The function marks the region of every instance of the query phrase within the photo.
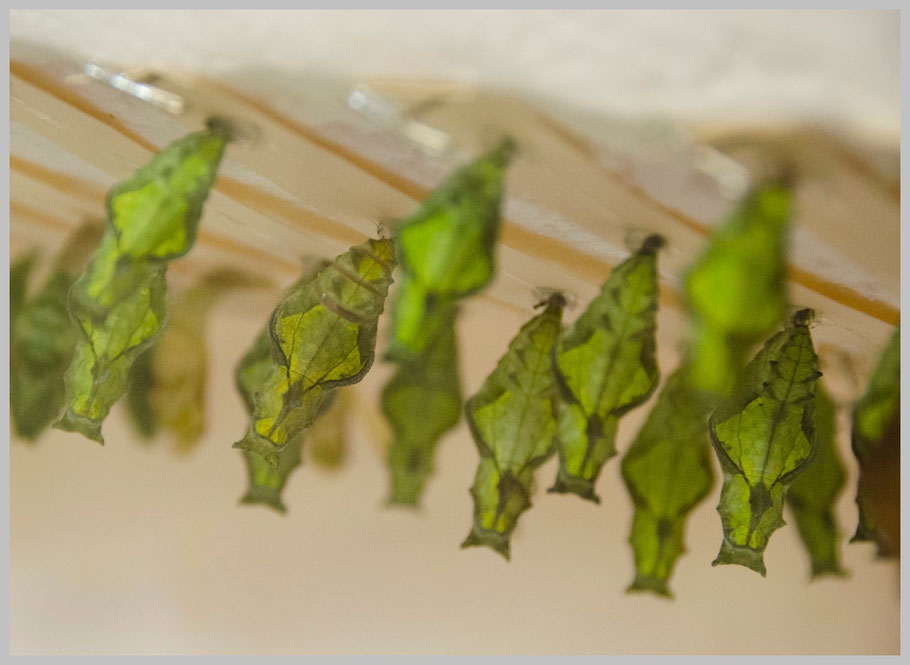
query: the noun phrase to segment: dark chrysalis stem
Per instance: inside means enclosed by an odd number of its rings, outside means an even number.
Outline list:
[[[793,326],[807,326],[811,324],[815,317],[815,311],[809,308],[804,308],[797,311],[793,314],[792,320]]]
[[[665,239],[660,234],[651,234],[643,241],[639,252],[646,252],[655,253],[661,249],[666,245]]]

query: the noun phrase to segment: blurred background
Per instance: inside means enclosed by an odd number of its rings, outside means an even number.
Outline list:
[[[10,517],[11,648],[13,653],[893,653],[899,652],[898,565],[874,558],[873,544],[845,544],[855,527],[856,466],[849,448],[849,407],[862,392],[880,350],[899,318],[899,15],[896,11],[628,12],[315,12],[15,11],[10,13],[10,257],[38,248],[47,262],[82,222],[103,216],[104,193],[173,139],[199,128],[210,115],[228,115],[245,131],[230,147],[206,209],[197,246],[168,269],[169,288],[176,298],[207,271],[229,264],[270,285],[232,291],[218,301],[204,325],[207,353],[204,435],[188,454],[177,454],[165,434],[143,443],[120,403],[104,425],[105,448],[71,433],[49,430],[33,445],[11,440]],[[581,303],[566,316],[574,319],[637,236],[658,231],[669,239],[660,259],[662,295],[657,344],[664,376],[676,366],[687,329],[679,298],[679,276],[757,174],[780,158],[796,164],[799,176],[789,287],[792,302],[820,312],[813,334],[828,388],[841,408],[839,444],[849,475],[837,505],[847,577],[809,581],[809,563],[792,525],[775,533],[765,555],[768,578],[736,566],[710,567],[722,537],[715,506],[721,483],[688,520],[687,546],[670,583],[675,600],[623,594],[634,570],[627,539],[632,510],[614,458],[600,476],[601,506],[543,492],[555,475],[555,459],[540,469],[534,508],[522,518],[508,565],[491,551],[457,548],[470,528],[476,449],[463,422],[442,440],[420,511],[386,508],[385,428],[377,394],[392,372],[381,361],[349,395],[345,463],[331,472],[309,461],[292,476],[285,491],[286,515],[237,503],[247,486],[242,459],[230,446],[244,431],[247,415],[233,384],[233,368],[264,324],[282,289],[300,274],[301,258],[330,258],[375,232],[377,225],[408,215],[433,186],[505,132],[515,136],[523,150],[510,173],[497,279],[485,293],[467,302],[459,326],[464,394],[473,395],[533,308],[536,287],[564,288]],[[647,414],[650,401],[621,420],[617,444],[621,456]],[[158,90],[151,101],[136,96],[138,81]]]

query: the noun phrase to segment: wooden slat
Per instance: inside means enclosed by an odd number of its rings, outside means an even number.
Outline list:
[[[593,296],[604,277],[624,253],[624,237],[631,228],[659,232],[667,237],[671,248],[662,255],[662,311],[676,311],[661,328],[662,342],[673,343],[686,333],[677,281],[685,267],[704,245],[709,226],[668,207],[602,165],[593,147],[538,112],[503,96],[462,96],[457,104],[441,105],[424,112],[434,125],[461,137],[484,138],[475,130],[488,118],[504,119],[524,149],[509,177],[509,194],[531,202],[566,226],[568,237],[555,237],[551,229],[545,233],[525,219],[511,217],[504,222],[499,255],[500,272],[487,294],[510,307],[529,310],[534,288],[544,286],[565,289],[583,302]],[[258,100],[223,84],[171,72],[157,84],[191,99],[188,113],[166,119],[178,132],[200,128],[206,115],[223,109],[258,128],[258,140],[231,144],[225,163],[240,165],[253,181],[221,174],[207,204],[200,242],[230,253],[257,255],[264,265],[270,261],[289,273],[297,270],[299,253],[330,257],[376,232],[376,224],[410,214],[430,187],[334,140]],[[11,117],[118,180],[126,177],[161,147],[131,123],[98,106],[86,90],[76,90],[64,84],[59,71],[50,72],[16,60],[11,61]],[[876,346],[899,318],[896,308],[795,265],[790,270],[792,301],[818,309],[832,325],[827,343],[853,349]],[[47,183],[53,169],[12,157],[17,186],[23,175]],[[70,177],[64,188],[71,197],[87,200],[86,184]],[[283,190],[280,194],[256,182],[273,183]],[[597,243],[584,243],[585,233]],[[144,115],[150,111],[135,100]],[[571,228],[584,232],[572,238]]]

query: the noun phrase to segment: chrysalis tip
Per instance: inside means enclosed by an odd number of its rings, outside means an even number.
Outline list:
[[[485,529],[480,529],[475,525],[461,545],[462,549],[478,546],[485,546],[495,551],[508,561],[510,561],[510,543],[508,534],[503,534]]]
[[[780,187],[784,189],[791,190],[796,186],[798,179],[798,168],[792,161],[787,160],[777,165],[774,173],[769,176],[768,181],[769,185]]]
[[[101,424],[80,416],[73,414],[67,409],[59,420],[58,420],[51,426],[56,429],[78,433],[104,446],[104,439],[101,432]]]
[[[850,577],[850,573],[839,565],[838,561],[828,561],[824,562],[813,562],[810,580],[814,580],[820,577],[824,577],[828,576],[845,578]]]
[[[809,326],[815,319],[815,311],[809,308],[802,308],[795,312],[792,317],[792,322],[794,326]]]
[[[546,491],[549,493],[559,493],[564,494],[573,493],[584,499],[591,501],[596,504],[600,504],[600,498],[594,491],[594,482],[590,480],[569,475],[560,467],[556,480],[553,486]]]
[[[655,253],[664,247],[666,243],[665,239],[660,234],[650,234],[643,242],[639,251]]]
[[[404,495],[402,492],[394,492],[386,499],[386,507],[402,507],[414,509],[419,508],[419,497],[416,495]]]
[[[561,307],[566,308],[571,308],[575,306],[576,302],[576,298],[573,294],[564,292],[562,290],[549,287],[536,287],[533,292],[535,303],[534,308],[536,309],[547,306],[552,303],[557,304]]]
[[[490,158],[503,166],[508,164],[518,151],[518,145],[514,138],[508,135],[503,137],[494,149],[490,153]]]
[[[375,221],[376,233],[378,239],[384,239],[386,240],[391,239],[394,235],[394,230],[398,222],[398,220],[394,218],[382,218]]]
[[[259,126],[250,122],[225,116],[219,116],[215,115],[208,117],[205,121],[205,126],[208,131],[221,136],[228,142],[238,141],[246,143],[255,143],[261,136],[261,130]]]
[[[418,509],[420,505],[420,500],[427,478],[427,473],[419,469],[397,468],[392,468],[389,495],[386,503],[387,507],[398,506],[413,509]],[[398,443],[396,439],[391,445],[393,450]]]
[[[657,596],[672,600],[674,597],[667,585],[666,580],[651,576],[641,575],[636,575],[634,581],[626,589],[627,593],[645,592],[646,591],[656,594]]]
[[[245,505],[262,505],[270,508],[283,515],[287,513],[287,508],[280,498],[275,490],[268,488],[254,486],[249,489],[245,495],[240,498],[239,503]]]
[[[762,577],[766,577],[766,568],[763,559],[763,552],[750,549],[750,548],[738,546],[729,542],[725,538],[722,542],[721,548],[717,556],[711,565],[713,566],[731,564],[740,565],[759,573]]]
[[[624,246],[631,252],[635,253],[648,252],[655,253],[665,245],[665,239],[658,234],[639,228],[631,228],[626,231],[624,238]]]

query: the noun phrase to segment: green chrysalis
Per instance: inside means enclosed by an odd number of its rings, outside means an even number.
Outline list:
[[[690,380],[694,388],[721,397],[728,393],[751,345],[761,340],[779,324],[786,312],[785,274],[786,236],[790,218],[791,194],[789,185],[782,181],[769,181],[753,190],[714,234],[710,244],[684,276],[684,286],[694,324],[694,337],[692,346]]]
[[[255,407],[247,434],[233,446],[259,455],[274,469],[279,467],[279,452],[312,424],[327,393],[334,388],[359,382],[366,375],[374,359],[377,325],[392,278],[391,273],[395,263],[392,242],[386,239],[377,239],[355,246],[318,272],[314,278],[292,290],[280,301],[269,321],[272,366],[269,375],[255,392]]]
[[[859,514],[857,530],[851,541],[873,541],[877,544],[879,557],[898,557],[900,550],[900,328],[892,335],[879,360],[865,394],[856,404],[853,411],[852,448],[861,468],[856,498]]]
[[[141,353],[155,342],[166,324],[165,274],[168,262],[187,253],[194,243],[203,207],[231,133],[223,123],[211,122],[208,130],[191,134],[172,143],[126,181],[114,186],[107,196],[108,226],[100,245],[69,293],[68,309],[76,330],[75,353],[66,374],[67,397],[65,414],[56,424],[57,428],[78,432],[103,444],[101,426],[111,407],[124,394],[132,364]]]
[[[230,290],[236,288],[265,286],[264,280],[232,268],[216,268],[203,275],[197,282],[178,297],[169,312],[169,323],[158,341],[137,359],[133,366],[129,382],[128,401],[131,413],[141,433],[153,435],[159,426],[173,432],[175,449],[179,452],[187,452],[193,449],[205,429],[205,402],[208,367],[204,332],[210,309],[220,297]]]
[[[766,575],[763,553],[772,532],[784,525],[782,514],[787,488],[807,467],[816,447],[815,406],[815,386],[820,373],[808,325],[812,310],[801,310],[794,315],[790,326],[770,338],[744,371],[734,391],[733,397],[715,411],[709,422],[711,441],[723,469],[724,481],[718,510],[723,525],[723,539],[720,551],[713,564],[739,564]]]
[[[658,382],[659,374],[655,356],[656,313],[658,301],[657,252],[664,243],[660,236],[653,235],[645,240],[640,249],[614,269],[586,310],[560,339],[553,352],[553,367],[562,396],[558,419],[557,449],[560,461],[558,476],[550,492],[573,493],[599,503],[594,487],[604,463],[616,453],[614,442],[619,418],[626,412],[647,400]]]
[[[839,559],[839,533],[834,510],[835,501],[845,483],[845,469],[837,450],[836,433],[836,411],[834,403],[819,381],[816,386],[816,402],[815,406],[817,450],[804,472],[794,480],[787,493],[787,505],[791,510],[802,540],[809,554],[812,577],[824,574],[843,574]]]
[[[462,402],[455,325],[457,306],[451,305],[434,316],[442,319],[435,329],[426,351],[415,361],[399,361],[395,375],[382,389],[381,400],[382,410],[392,430],[393,437],[387,455],[390,477],[389,504],[417,506],[428,477],[432,474],[436,445],[442,435],[456,425],[460,417]]]
[[[437,311],[484,288],[492,279],[495,271],[494,252],[499,230],[505,170],[515,150],[514,142],[507,138],[494,149],[453,174],[423,202],[416,213],[399,224],[395,232],[396,251],[402,275],[392,310],[392,326],[387,357],[402,360],[419,358],[427,348],[436,328],[444,319]]]
[[[528,321],[510,343],[507,351],[479,390],[465,405],[465,414],[481,459],[471,491],[474,502],[474,520],[472,530],[462,546],[486,545],[509,559],[511,537],[520,515],[531,507],[530,497],[533,491],[534,471],[554,453],[559,393],[551,367],[552,350],[561,330],[561,321],[565,300],[561,293],[550,295],[543,312]]]
[[[629,540],[634,552],[636,576],[628,591],[649,591],[668,597],[672,596],[667,586],[677,558],[685,551],[684,537],[687,515],[708,495],[714,482],[707,422],[711,406],[698,392],[691,389],[687,382],[688,367],[684,365],[669,377],[647,419],[622,460],[622,475],[635,507]]]
[[[393,440],[388,452],[391,485],[390,504],[417,505],[427,479],[432,472],[436,444],[442,435],[456,424],[460,416],[462,395],[458,373],[458,357],[455,329],[458,301],[482,289],[492,280],[495,270],[495,246],[499,231],[505,170],[515,150],[514,141],[505,138],[497,147],[452,175],[424,201],[417,212],[397,226],[395,237],[397,254],[402,273],[393,306],[388,357],[398,363],[397,371],[382,393],[382,407],[393,431]]]
[[[10,364],[11,414],[12,424],[17,435],[27,440],[34,440],[58,417],[65,400],[64,372],[71,361],[75,339],[66,305],[68,292],[102,234],[101,226],[93,221],[78,228],[70,237],[55,259],[50,276],[40,290],[30,299],[25,298],[26,281],[34,259],[32,255],[11,268],[11,313]]]

